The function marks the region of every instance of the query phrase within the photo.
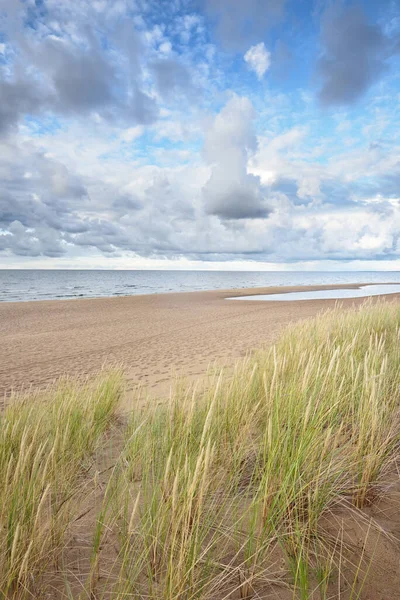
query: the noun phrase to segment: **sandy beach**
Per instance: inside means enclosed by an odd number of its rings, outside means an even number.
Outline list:
[[[281,287],[151,295],[98,299],[9,303],[0,304],[0,325],[2,336],[0,363],[0,390],[6,395],[13,389],[44,386],[63,375],[78,376],[95,372],[104,365],[115,363],[123,365],[129,391],[141,383],[153,397],[163,398],[168,392],[175,375],[196,379],[201,377],[210,365],[230,365],[247,353],[272,343],[288,323],[310,318],[336,305],[336,300],[278,301],[228,301],[229,297],[290,291],[347,288],[355,288],[362,284],[336,286]],[[371,483],[371,498],[356,509],[352,504],[349,510],[348,500],[354,492],[354,482],[350,476],[345,502],[341,502],[342,487],[337,490],[332,483],[332,493],[337,494],[337,506],[327,501],[327,508],[319,518],[321,540],[341,540],[339,557],[345,556],[347,561],[327,583],[334,592],[333,598],[353,599],[352,586],[358,584],[357,575],[353,576],[353,566],[360,565],[365,554],[366,573],[374,559],[372,575],[361,586],[363,599],[391,600],[399,597],[399,549],[397,541],[400,537],[398,472],[395,459],[388,466],[378,485]],[[74,518],[69,522],[62,553],[65,571],[54,570],[53,565],[48,565],[42,583],[44,589],[51,589],[52,598],[65,598],[66,579],[73,597],[81,597],[92,564],[94,531],[98,523],[97,508],[104,502],[109,483],[125,443],[129,444],[134,436],[125,437],[137,412],[126,412],[132,394],[126,394],[126,403],[122,403],[116,390],[117,404],[114,415],[110,414],[108,425],[94,457],[92,466],[78,481],[81,485],[70,505]],[[308,373],[307,390],[311,389],[310,398],[320,391],[318,380],[311,368],[316,368],[313,352],[316,337],[307,338],[307,324],[303,327],[304,337],[298,337],[301,357],[310,356],[310,371],[307,361],[299,363],[292,374],[284,370],[285,361],[276,360],[281,369],[277,378],[283,386],[275,388],[279,414],[283,407],[290,405],[302,423],[298,405],[307,411],[301,435],[317,444],[317,451],[311,453],[307,464],[325,460],[327,441],[336,426],[338,439],[331,446],[337,454],[344,443],[343,461],[350,449],[358,448],[357,444],[346,445],[342,432],[342,416],[346,414],[348,423],[353,423],[353,405],[349,406],[349,395],[339,393],[340,400],[349,412],[340,413],[340,421],[332,420],[332,425],[319,430],[313,423],[307,425],[309,400],[298,387],[291,393],[290,382],[303,382],[304,373]],[[149,422],[148,431],[126,456],[135,458],[139,448],[144,448],[142,468],[161,458],[154,451],[154,437],[164,430],[168,440],[168,424],[173,421],[166,404],[162,401],[153,403],[149,401],[140,406],[138,413],[141,424]],[[248,458],[254,451],[253,441],[248,447],[246,431],[253,431],[253,418],[247,419],[254,409],[252,395],[246,387],[246,381],[250,376],[250,371],[242,371],[238,380],[245,393],[227,393],[225,400],[234,402],[228,410],[242,419],[236,431],[237,441],[228,448],[243,448],[243,471],[246,476],[242,482],[252,481],[245,469],[253,467]],[[294,598],[293,580],[281,550],[276,545],[271,556],[260,557],[260,564],[272,562],[274,578],[254,583],[260,586],[260,598],[276,598],[290,600]],[[108,528],[98,555],[104,573],[111,572],[122,556],[119,546],[119,537],[112,528]],[[91,395],[82,396],[82,390],[72,398],[71,413],[86,415]],[[40,410],[41,402],[29,404],[34,409],[29,415],[29,426],[40,432],[39,425],[47,422]],[[129,487],[119,487],[118,514],[136,488],[129,478]],[[153,409],[163,411],[166,407],[168,413],[155,413],[166,416],[163,427],[151,429],[151,417]],[[337,402],[337,385],[326,388],[326,415],[332,414],[332,397]],[[333,358],[318,366],[326,371],[321,380],[325,381],[328,376],[336,377],[336,370],[328,368],[337,353],[332,345]],[[65,435],[61,448],[71,443],[68,427],[76,421],[66,418],[60,426]],[[226,451],[225,437],[217,437],[221,455],[231,465],[232,451]],[[365,303],[365,297],[339,301],[344,310]],[[291,428],[284,426],[279,436],[287,435],[290,442],[282,443],[282,448],[297,448],[290,437]],[[389,303],[399,303],[400,294],[372,297],[374,303],[383,298]],[[345,380],[348,362],[346,354],[340,358],[340,376]],[[34,453],[34,459],[49,437],[49,432],[45,429]],[[357,334],[362,328],[357,324],[346,331],[349,340],[356,340]],[[99,590],[106,590],[109,582],[108,577],[99,577],[95,584]],[[387,424],[384,418],[386,408],[382,413],[382,441],[392,439],[386,434]],[[392,323],[395,332],[396,311],[392,311],[386,328],[389,334]],[[388,345],[388,356],[395,361],[397,338],[394,332],[394,349]],[[279,468],[275,477],[285,468],[285,449],[277,462]],[[50,411],[49,422],[55,419],[50,434],[59,424],[57,413]],[[180,444],[187,458],[184,434],[177,436],[175,443]],[[222,522],[236,517],[229,504]],[[187,411],[196,420],[209,413],[200,409],[198,412]],[[326,468],[316,467],[317,474],[328,472],[331,464],[326,457]],[[129,536],[129,548],[145,548],[143,536],[138,545],[132,544]],[[24,484],[24,478],[9,485],[10,491]],[[218,427],[231,422],[226,416],[221,420],[215,416]],[[212,469],[207,474],[207,485],[212,485],[214,475]],[[390,403],[391,395],[386,396],[382,393],[379,401]],[[310,470],[310,483],[300,485],[314,485],[314,471]],[[37,598],[46,597],[37,589],[31,596]],[[146,453],[147,443],[151,443],[151,461]],[[200,393],[193,406],[201,406],[202,398]],[[212,521],[208,515],[202,526],[209,527]],[[394,378],[398,373],[398,369],[393,368],[388,370]],[[366,420],[373,412],[368,410],[362,414]],[[271,461],[264,467],[272,470],[275,463]],[[228,371],[225,386],[233,379]],[[221,536],[221,547],[225,548],[226,538]],[[359,421],[357,416],[354,426],[356,436]],[[58,467],[52,475],[57,484]],[[78,419],[80,426],[84,425],[86,417]],[[248,497],[241,492],[238,502]],[[323,406],[323,394],[316,405]],[[220,472],[215,480],[219,490]],[[59,461],[70,454],[60,453]],[[235,429],[230,425],[228,430],[232,436]],[[158,505],[168,507],[173,504],[165,502]],[[216,527],[215,531],[225,531],[225,527]],[[310,579],[312,585],[317,589],[317,583]],[[310,434],[303,434],[306,425]],[[286,466],[293,473],[290,461]],[[192,424],[190,432],[198,431]],[[169,453],[159,453],[164,459]],[[353,467],[353,461],[349,460],[349,469]],[[222,596],[215,594],[210,596],[216,599]],[[165,438],[157,438],[157,445]],[[364,381],[375,380],[376,375]],[[295,499],[299,493],[294,487]],[[308,476],[305,469],[301,477]],[[243,407],[236,412],[237,404]],[[265,371],[265,378],[272,376]],[[136,432],[141,429],[133,424]],[[272,386],[273,377],[267,385]],[[41,505],[40,495],[36,501]],[[241,536],[243,524],[240,520]],[[110,594],[103,597],[117,597]],[[249,483],[249,493],[253,489]],[[163,487],[166,480],[163,474]],[[46,452],[43,459],[47,462]],[[121,382],[121,391],[125,384]],[[276,446],[278,452],[281,444]]]
[[[168,392],[170,383],[174,375],[194,378],[203,375],[210,364],[228,365],[251,350],[271,343],[286,324],[297,320],[311,317],[335,304],[335,300],[320,300],[287,302],[227,301],[228,297],[289,291],[359,287],[348,285],[263,288],[135,296],[114,298],[7,303],[0,304],[0,327],[2,338],[0,353],[0,390],[2,394],[22,387],[46,385],[63,375],[89,374],[109,363],[123,363],[131,389],[139,383],[148,388],[151,394],[162,395]],[[341,300],[344,307],[364,302],[363,298]],[[400,295],[387,296],[390,301],[397,300]]]

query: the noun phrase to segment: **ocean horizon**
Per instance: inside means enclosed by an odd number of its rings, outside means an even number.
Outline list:
[[[0,302],[16,302],[46,300],[111,297],[148,294],[226,289],[236,289],[278,286],[324,285],[364,283],[400,283],[400,271],[239,271],[127,270],[36,270],[20,269],[16,270],[0,269]]]

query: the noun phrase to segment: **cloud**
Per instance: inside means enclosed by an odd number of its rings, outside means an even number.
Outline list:
[[[65,253],[64,237],[66,233],[75,234],[85,231],[90,227],[88,220],[79,212],[90,202],[86,188],[79,175],[69,172],[65,166],[52,159],[47,158],[40,152],[35,151],[27,145],[13,144],[9,142],[0,146],[0,175],[2,182],[0,193],[0,228],[5,234],[1,235],[0,243],[2,250],[10,250],[15,254],[27,256],[58,256]]]
[[[252,129],[255,113],[249,99],[233,96],[208,126],[204,155],[208,166],[188,166],[168,169],[152,166],[136,167],[112,164],[94,159],[87,163],[66,166],[36,150],[33,144],[24,145],[2,144],[0,148],[0,176],[2,183],[0,198],[0,248],[4,256],[38,257],[91,256],[97,252],[109,258],[120,256],[164,257],[230,261],[233,257],[280,262],[326,258],[340,260],[395,257],[400,252],[397,243],[400,226],[400,199],[386,196],[368,196],[360,181],[364,169],[359,159],[356,166],[350,153],[345,153],[325,166],[308,165],[298,150],[307,139],[305,130],[294,129],[269,139],[266,147],[259,145]],[[396,174],[395,151],[389,151],[376,162],[374,175],[385,181],[389,173]],[[249,172],[249,157],[257,159],[257,165],[276,169],[275,183],[261,185],[260,178]],[[314,203],[314,195],[322,195],[320,203]],[[346,181],[350,173],[354,173],[355,181]],[[297,195],[304,197],[305,202],[299,203]],[[372,159],[366,155],[365,166]]]
[[[0,133],[9,132],[26,117],[40,116],[51,113],[61,117],[83,117],[94,115],[112,123],[124,123],[151,124],[158,118],[158,106],[153,96],[144,87],[142,68],[142,61],[145,56],[141,34],[126,23],[120,24],[120,15],[103,5],[104,12],[96,11],[100,4],[82,2],[80,14],[75,3],[47,3],[41,12],[38,6],[16,1],[14,5],[10,3],[5,4],[1,26],[8,39],[8,58],[0,63]]]
[[[173,59],[163,58],[153,62],[148,66],[154,75],[157,88],[162,97],[167,100],[171,100],[178,94],[194,97],[194,93],[195,89],[188,69],[181,63]]]
[[[399,143],[396,134],[400,125],[397,107],[398,83],[389,70],[398,42],[398,21],[385,14],[379,24],[371,24],[361,8],[345,3],[332,5],[323,15],[321,34],[322,53],[318,61],[321,102],[325,105],[352,104],[378,80],[383,82],[378,94],[357,109],[336,111],[332,117],[316,112],[303,69],[296,70],[294,81],[287,77],[283,91],[269,75],[268,86],[254,85],[254,79],[246,75],[245,63],[260,78],[275,71],[286,72],[295,47],[311,59],[317,43],[311,28],[300,28],[291,17],[284,22],[284,0],[224,0],[206,3],[207,16],[193,12],[194,3],[180,0],[165,4],[152,0],[129,2],[49,0],[42,2],[2,0],[0,71],[0,256],[12,264],[15,256],[25,257],[18,264],[29,264],[29,257],[51,257],[73,264],[73,260],[126,261],[140,257],[217,261],[245,260],[287,262],[302,260],[391,259],[400,255]],[[214,28],[221,45],[210,41]],[[241,52],[233,61],[226,51]],[[290,40],[290,49],[280,40]]]
[[[24,227],[20,221],[15,221],[10,224],[6,235],[0,235],[0,251],[11,251],[15,256],[33,257],[42,256],[58,258],[66,252],[56,231],[39,226],[33,231]]]
[[[257,144],[252,125],[255,114],[252,104],[248,99],[234,96],[228,102],[214,120],[206,134],[204,150],[205,157],[212,167],[211,175],[203,190],[204,203],[207,213],[217,215],[225,219],[239,219],[265,217],[269,211],[264,198],[258,177],[249,173],[247,166],[249,156],[256,150]]]
[[[360,98],[373,84],[377,82],[388,69],[387,60],[394,51],[391,38],[386,37],[380,25],[376,23],[370,23],[361,6],[355,5],[345,6],[337,3],[330,6],[322,16],[321,34],[322,54],[318,61],[317,69],[321,84],[319,92],[319,99],[322,105],[329,106],[352,104]]]
[[[206,0],[205,5],[206,11],[213,22],[216,26],[216,33],[218,38],[222,44],[227,50],[242,51],[251,44],[265,37],[269,29],[280,21],[283,17],[286,0],[219,0],[218,2],[214,0]]]
[[[271,55],[269,51],[267,51],[263,42],[249,48],[249,50],[244,54],[244,59],[248,66],[250,70],[255,72],[259,80],[261,80],[270,66],[271,62]]]
[[[40,113],[46,107],[46,101],[39,90],[34,83],[30,82],[29,79],[23,80],[1,80],[1,70],[0,73],[0,135],[4,134],[14,127],[24,114]]]
[[[50,78],[56,94],[59,110],[67,112],[71,111],[80,114],[107,106],[115,102],[114,89],[116,82],[116,73],[111,65],[95,46],[91,46],[86,50],[74,47],[64,41],[55,38],[44,42],[40,52],[40,59],[46,73]]]

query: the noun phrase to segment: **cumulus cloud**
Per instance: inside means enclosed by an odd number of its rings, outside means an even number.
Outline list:
[[[399,146],[396,133],[400,125],[392,91],[385,90],[359,113],[336,112],[332,120],[314,110],[311,91],[299,88],[302,73],[296,73],[295,88],[276,89],[272,79],[269,86],[254,86],[254,78],[242,77],[247,65],[261,79],[270,68],[270,55],[264,43],[270,27],[281,26],[285,1],[227,0],[207,3],[207,17],[193,13],[193,3],[174,2],[165,7],[155,0],[143,3],[48,0],[44,3],[2,0],[0,35],[0,254],[12,263],[13,257],[47,257],[71,259],[98,256],[109,259],[147,257],[218,261],[237,259],[284,262],[326,259],[389,259],[399,256],[400,204]],[[319,60],[320,100],[325,105],[351,104],[386,73],[397,44],[397,21],[370,23],[360,6],[335,5],[323,14],[321,37],[323,53]],[[272,68],[285,70],[293,49],[278,41],[273,48]],[[212,43],[204,25],[213,26],[222,45]],[[241,52],[233,67],[225,49]],[[273,38],[289,40],[288,27]],[[339,121],[350,125],[337,127]]]
[[[244,59],[248,66],[250,70],[255,72],[259,80],[261,80],[269,68],[271,63],[271,56],[270,52],[266,50],[264,42],[258,44],[249,48],[249,50],[244,54]]]
[[[203,193],[206,211],[210,214],[214,214],[226,219],[237,219],[254,218],[266,216],[269,211],[264,198],[258,177],[248,172],[248,161],[250,154],[256,150],[257,144],[252,125],[255,114],[252,104],[248,99],[234,96],[226,105],[216,117],[206,134],[204,152],[206,158],[212,167],[211,177],[203,188]]]
[[[370,22],[361,6],[357,5],[344,6],[340,2],[330,6],[322,16],[321,34],[322,54],[318,62],[318,74],[321,80],[321,87],[319,93],[320,102],[324,105],[343,105],[350,104],[356,101],[376,82],[381,78],[388,68],[387,59],[395,50],[392,39],[386,36],[379,24]]]

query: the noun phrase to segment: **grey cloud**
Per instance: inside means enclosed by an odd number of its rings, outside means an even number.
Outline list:
[[[81,113],[109,105],[115,101],[113,91],[116,81],[115,71],[95,47],[91,47],[86,51],[68,46],[63,42],[58,40],[52,40],[45,43],[42,52],[48,57],[46,66],[57,94],[59,107],[63,110]]]
[[[169,99],[173,98],[175,94],[182,93],[185,95],[193,96],[195,91],[189,71],[183,64],[172,59],[162,59],[153,62],[149,65],[154,75],[158,90],[162,97]]]
[[[126,110],[121,113],[126,113],[127,117],[132,116],[136,122],[145,125],[151,124],[157,120],[159,112],[156,100],[138,88],[136,88],[133,93],[133,97],[128,101]]]
[[[219,39],[226,49],[236,51],[241,51],[247,48],[253,43],[265,39],[266,34],[273,25],[280,21],[283,15],[286,0],[205,0],[205,5],[206,11],[216,26],[216,33]]]
[[[370,23],[360,6],[353,6],[343,7],[337,3],[327,9],[322,18],[321,39],[323,53],[318,62],[317,69],[322,83],[318,98],[323,106],[351,104],[356,101],[381,77],[388,67],[387,58],[393,50],[391,41],[384,34],[379,25]]]
[[[180,217],[193,220],[195,217],[194,207],[190,201],[188,203],[187,199],[181,191],[177,189],[176,185],[173,185],[167,176],[163,174],[159,174],[154,177],[153,181],[145,191],[146,204],[149,208],[152,206],[164,213],[167,211],[175,217]]]
[[[142,204],[137,198],[130,196],[132,195],[123,194],[122,195],[118,195],[116,199],[112,203],[113,208],[121,215],[125,215],[131,213],[132,211],[136,211],[141,208]]]
[[[259,179],[252,175],[247,175],[238,181],[227,181],[226,172],[220,169],[215,169],[212,174],[210,179],[203,189],[203,193],[206,210],[209,214],[213,214],[225,219],[249,219],[266,217],[270,211],[266,205],[262,196],[259,185]]]
[[[90,227],[89,220],[79,214],[79,208],[83,208],[88,200],[86,187],[77,175],[72,174],[62,165],[45,157],[39,152],[30,152],[25,148],[9,144],[2,147],[0,153],[0,174],[2,182],[0,193],[0,231],[7,233],[0,235],[0,246],[3,251],[8,250],[18,255],[29,256],[60,256],[66,252],[64,241],[66,234],[75,234],[87,231]]]
[[[67,238],[69,242],[77,246],[89,246],[94,247],[105,253],[110,253],[115,251],[116,247],[114,244],[120,240],[121,232],[119,226],[111,222],[97,219],[92,219],[90,225],[90,230],[73,236],[68,236]]]
[[[45,107],[46,103],[34,83],[28,80],[24,81],[20,80],[2,80],[0,70],[0,134],[5,133],[14,127],[22,115],[27,114],[38,113]]]
[[[66,250],[62,246],[61,241],[57,233],[50,229],[43,227],[39,227],[34,231],[27,229],[20,221],[14,221],[9,226],[7,235],[0,235],[0,250],[7,250],[16,255],[33,257],[37,256],[58,257],[64,254]]]
[[[128,31],[126,26],[120,26],[118,18],[114,15],[108,20],[105,15],[91,8],[89,3],[82,3],[82,14],[75,10],[74,3],[65,3],[46,5],[46,10],[30,14],[28,5],[22,2],[8,3],[4,7],[3,19],[0,23],[0,33],[5,32],[8,46],[12,48],[7,65],[0,68],[0,133],[6,133],[27,115],[37,116],[47,112],[63,115],[85,116],[95,111],[108,121],[150,124],[158,118],[158,109],[155,99],[149,96],[143,88],[141,64],[144,55],[137,32],[132,28]],[[102,44],[107,37],[108,45]]]

